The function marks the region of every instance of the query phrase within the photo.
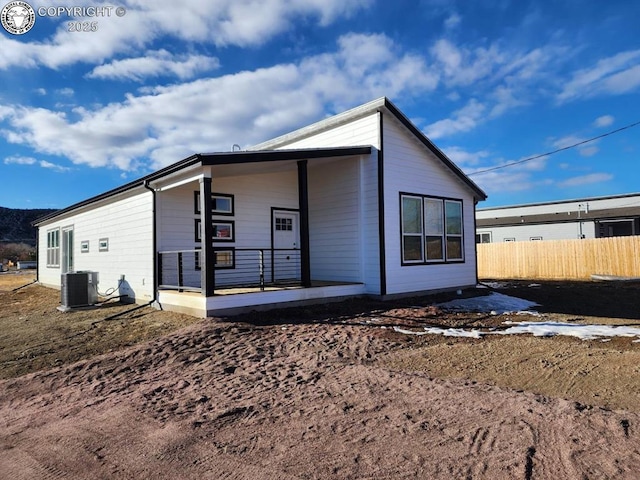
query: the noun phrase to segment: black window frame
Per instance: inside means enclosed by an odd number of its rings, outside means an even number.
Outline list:
[[[464,212],[464,200],[459,198],[446,197],[405,192],[399,192],[399,222],[400,244],[400,258],[402,266],[453,264],[466,263],[465,247]],[[405,232],[403,209],[404,205],[404,198],[421,199],[421,247],[421,260],[405,260],[405,237],[418,237],[415,232]],[[441,202],[440,212],[442,216],[440,224],[442,229],[442,234],[436,234],[428,231],[428,223],[426,219],[426,200]],[[460,213],[460,232],[451,232],[448,226],[458,227],[447,223],[447,203],[459,205]],[[442,258],[429,260],[427,256],[427,244],[429,240],[434,241],[437,237],[441,237]],[[461,258],[451,257],[450,252],[452,243],[458,243],[459,238]]]

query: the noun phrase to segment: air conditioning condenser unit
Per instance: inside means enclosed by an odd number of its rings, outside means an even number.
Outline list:
[[[75,272],[67,272],[61,275],[61,303],[64,310],[76,307],[90,306],[96,304],[98,299],[97,287],[98,281],[98,272],[86,271],[79,271]]]

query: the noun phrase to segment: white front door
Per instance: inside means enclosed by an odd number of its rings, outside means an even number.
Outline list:
[[[274,274],[273,276],[275,281],[291,280],[300,280],[300,266],[299,213],[295,211],[281,210],[273,210],[273,225],[272,223],[273,241],[273,264]]]

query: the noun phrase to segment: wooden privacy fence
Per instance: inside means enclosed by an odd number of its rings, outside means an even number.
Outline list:
[[[640,236],[608,238],[490,243],[477,245],[478,261],[478,275],[480,279],[523,279],[556,280],[589,280],[592,274],[610,275],[628,277],[640,277]]]

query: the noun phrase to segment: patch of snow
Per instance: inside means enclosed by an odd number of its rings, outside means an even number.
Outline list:
[[[475,338],[480,339],[483,334],[482,332],[474,329],[471,330],[457,329],[452,328],[446,329],[435,327],[424,327],[424,331],[416,331],[404,329],[400,327],[394,327],[394,331],[409,335],[416,335],[418,336],[432,334],[439,334],[445,336]]]
[[[615,337],[636,337],[640,338],[640,328],[634,327],[603,325],[594,325],[572,324],[560,322],[510,322],[508,321],[504,324],[511,325],[516,325],[505,330],[500,333],[507,334],[532,333],[535,336],[549,336],[562,335],[576,337],[585,340],[590,340]]]
[[[494,292],[488,295],[463,299],[457,299],[436,305],[444,309],[457,311],[478,312],[490,313],[494,315],[505,313],[517,312],[529,309],[539,304],[522,299]]]
[[[634,343],[640,342],[640,327],[634,327],[603,325],[592,325],[574,324],[559,322],[514,322],[508,321],[503,324],[514,325],[502,331],[482,331],[475,329],[468,330],[451,328],[447,329],[431,327],[426,327],[419,332],[394,327],[394,331],[401,333],[415,335],[438,334],[453,337],[481,338],[485,335],[500,335],[523,334],[529,333],[537,337],[550,337],[558,335],[572,336],[584,340],[604,339],[601,341],[608,341],[613,337],[637,337]]]

